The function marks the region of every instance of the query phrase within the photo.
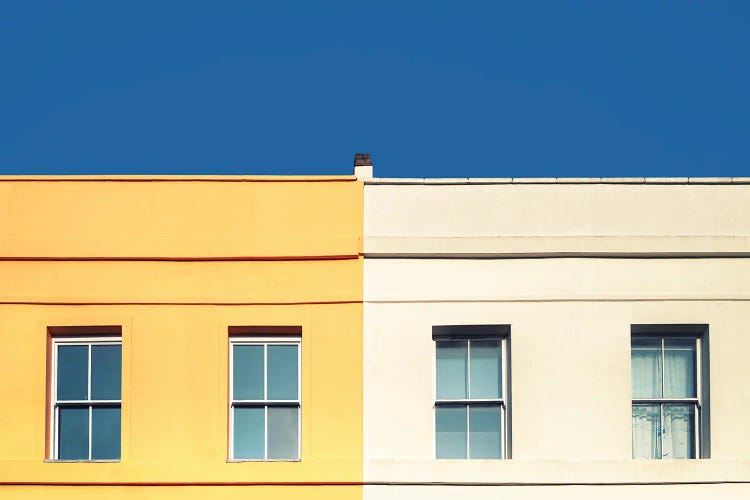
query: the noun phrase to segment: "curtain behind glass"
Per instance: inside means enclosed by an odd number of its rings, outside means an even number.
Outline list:
[[[695,371],[696,345],[695,340],[686,340],[677,339],[673,340],[665,340],[664,349],[664,375],[665,393],[664,397],[669,398],[691,398],[696,397],[696,375]]]
[[[695,457],[694,420],[695,407],[692,405],[664,405],[664,429],[662,443],[662,458],[686,459]]]
[[[632,380],[632,396],[634,399],[645,398],[658,398],[662,396],[662,371],[661,340],[647,340],[637,339],[632,341],[631,358]]]
[[[660,405],[633,405],[632,416],[632,422],[633,432],[632,439],[633,459],[652,459],[661,458],[660,436],[661,432],[661,426]]]

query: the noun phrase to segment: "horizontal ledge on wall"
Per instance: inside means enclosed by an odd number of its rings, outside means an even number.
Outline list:
[[[620,253],[614,252],[545,252],[543,253],[364,253],[363,256],[367,259],[484,259],[489,260],[496,259],[533,259],[556,258],[605,258],[628,259],[651,258],[661,259],[678,258],[750,258],[750,252],[728,252],[724,253],[716,252],[705,253],[695,252],[665,252],[661,253],[655,252],[624,252]]]
[[[548,297],[539,296],[535,297],[478,298],[456,299],[447,298],[421,299],[396,298],[388,299],[365,299],[364,304],[390,304],[413,303],[435,304],[450,303],[496,303],[511,302],[515,303],[552,302],[651,302],[682,301],[739,302],[750,301],[750,294],[740,296],[730,297],[701,297],[677,296],[669,297],[643,296],[639,297],[633,296],[582,296]]]
[[[103,238],[96,236],[64,237],[17,237],[0,234],[0,260],[39,261],[47,260],[114,261],[273,261],[357,259],[362,251],[362,237],[355,234],[347,235],[340,232],[316,231],[305,232],[280,232],[276,234],[264,234],[253,238],[245,236],[191,237],[175,235],[162,237],[153,237],[131,231],[128,235],[113,235]]]
[[[217,256],[199,257],[187,256],[183,257],[177,256],[173,257],[157,256],[139,256],[135,257],[125,256],[0,256],[0,261],[99,261],[174,262],[214,262],[237,261],[261,261],[265,262],[284,261],[350,260],[357,260],[361,254],[321,255],[263,256]]]
[[[712,480],[702,481],[644,481],[622,482],[506,482],[449,482],[445,481],[425,482],[372,481],[356,482],[259,482],[237,481],[192,482],[184,481],[162,482],[85,482],[7,481],[0,482],[0,486],[54,486],[77,487],[189,487],[234,486],[277,486],[281,487],[298,486],[359,487],[374,486],[407,486],[458,487],[473,486],[496,487],[535,487],[568,486],[653,486],[676,485],[709,485],[732,484],[750,484],[750,480]]]
[[[366,258],[533,258],[556,257],[628,257],[637,258],[660,257],[750,257],[750,236],[714,235],[616,235],[588,236],[530,236],[509,235],[505,236],[426,237],[414,236],[366,236],[364,240],[364,254]]]
[[[492,487],[542,487],[565,486],[650,486],[685,485],[750,484],[750,480],[720,480],[716,481],[665,481],[657,482],[653,481],[633,482],[520,482],[448,482],[444,481],[428,482],[398,482],[376,481],[365,482],[363,486],[430,486],[437,487],[441,486],[452,487],[469,487],[473,486]]]
[[[327,482],[321,481],[315,482],[311,481],[305,482],[261,482],[239,481],[193,481],[147,482],[139,481],[130,482],[124,481],[108,481],[94,482],[90,481],[70,482],[51,481],[47,482],[43,481],[0,481],[0,486],[81,486],[85,487],[98,486],[123,486],[146,487],[159,487],[202,486],[208,487],[213,486],[350,486],[363,486],[363,482]]]
[[[363,304],[362,300],[342,300],[320,301],[300,301],[278,302],[227,302],[205,301],[192,302],[180,301],[155,301],[151,302],[133,301],[103,301],[81,300],[76,301],[64,300],[10,300],[0,299],[0,305],[52,305],[81,306],[102,305],[107,306],[111,305],[118,306],[124,305],[131,306],[287,306],[312,305]]]

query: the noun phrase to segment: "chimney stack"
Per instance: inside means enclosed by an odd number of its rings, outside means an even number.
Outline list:
[[[369,153],[356,153],[354,157],[354,174],[357,179],[364,179],[373,177],[373,167],[371,159]]]

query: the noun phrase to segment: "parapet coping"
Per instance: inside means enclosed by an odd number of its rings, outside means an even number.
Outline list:
[[[636,177],[610,178],[606,177],[574,178],[565,178],[558,178],[369,178],[363,179],[365,184],[378,185],[396,184],[401,185],[445,185],[484,184],[637,184],[700,185],[719,185],[736,184],[741,185],[750,184],[750,177]]]
[[[95,181],[104,182],[108,181],[131,182],[343,182],[361,180],[366,184],[435,185],[494,184],[660,184],[679,185],[690,184],[707,185],[750,184],[750,177],[598,177],[576,178],[560,177],[550,178],[385,178],[357,177],[353,175],[0,175],[0,182],[25,181],[36,181],[57,182],[61,181],[78,182]]]
[[[186,182],[350,182],[358,180],[354,175],[0,175],[0,182],[29,181],[60,182]]]

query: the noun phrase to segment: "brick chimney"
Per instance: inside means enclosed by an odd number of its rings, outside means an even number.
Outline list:
[[[357,179],[364,179],[373,177],[373,167],[370,155],[369,153],[356,153],[354,157],[354,174]]]

